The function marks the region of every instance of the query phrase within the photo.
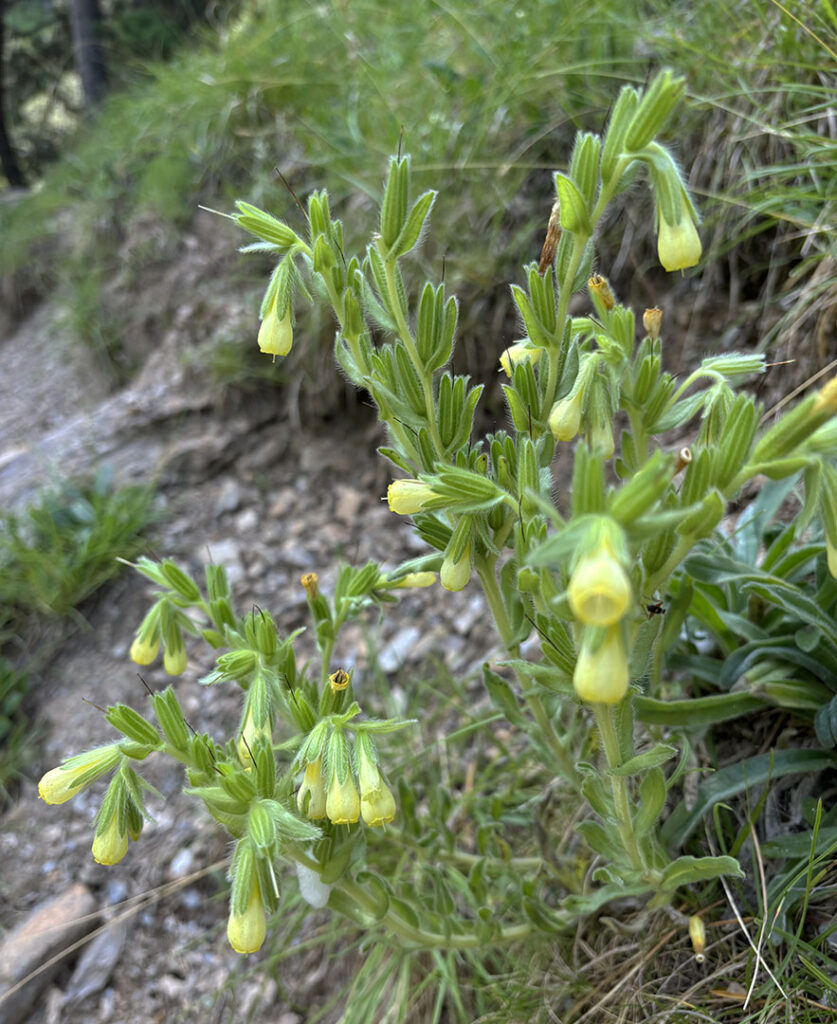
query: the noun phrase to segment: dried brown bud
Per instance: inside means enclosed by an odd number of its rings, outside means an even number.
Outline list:
[[[300,582],[304,589],[308,598],[312,600],[318,596],[318,577],[316,573],[312,572],[304,574],[301,578]]]
[[[599,300],[602,307],[607,311],[611,310],[615,305],[615,301],[608,282],[602,275],[596,274],[588,279],[588,287],[592,295]]]
[[[548,223],[546,236],[539,259],[538,272],[540,276],[544,275],[548,267],[553,264],[558,244],[560,240],[562,230],[560,224],[560,207],[557,198],[552,207]]]

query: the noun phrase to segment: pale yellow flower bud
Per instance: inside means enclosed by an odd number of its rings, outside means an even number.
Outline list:
[[[514,366],[527,361],[536,364],[540,358],[542,349],[534,347],[525,341],[519,341],[506,348],[500,357],[500,364],[503,371],[511,378]]]
[[[185,649],[182,645],[175,649],[167,648],[164,652],[164,667],[166,672],[170,675],[179,675],[183,673],[187,666],[187,654]]]
[[[549,427],[556,441],[566,442],[575,438],[579,431],[581,419],[583,402],[583,392],[580,388],[576,393],[557,402],[553,407],[548,420]]]
[[[658,242],[658,256],[663,267],[668,271],[675,271],[696,265],[701,258],[702,248],[696,225],[688,213],[684,214],[679,223],[674,225],[669,224],[660,210],[659,217]]]
[[[254,875],[250,897],[246,910],[241,914],[230,913],[228,920],[227,933],[228,941],[235,952],[242,954],[254,953],[260,949],[266,936],[266,917],[257,880]]]
[[[308,795],[307,818],[311,820],[321,819],[326,816],[326,796],[322,773],[322,758],[318,757],[315,761],[306,764],[303,780],[297,793],[297,804],[300,814],[306,813],[305,804],[305,799]]]
[[[51,770],[42,777],[38,785],[39,795],[47,804],[56,805],[66,802],[116,765],[121,755],[116,744],[108,744],[69,759],[62,765]],[[89,773],[89,777],[80,785],[78,780]]]
[[[452,592],[458,592],[464,589],[470,580],[471,572],[471,545],[468,544],[458,560],[454,561],[449,556],[444,559],[440,571],[440,582],[445,589]]]
[[[390,510],[401,515],[417,513],[436,497],[436,493],[430,485],[415,479],[404,479],[395,481],[388,486],[387,499]]]
[[[326,802],[326,813],[330,821],[335,824],[350,824],[358,821],[360,814],[360,799],[352,775],[348,772],[344,781],[340,782],[336,771],[334,771],[328,790]]]
[[[261,352],[275,356],[286,356],[291,350],[293,338],[292,318],[290,304],[285,315],[280,321],[274,304],[263,319],[258,334],[258,344]]]
[[[145,666],[151,664],[155,659],[158,653],[159,647],[159,641],[155,639],[153,640],[144,639],[137,635],[132,643],[129,656],[134,663]]]
[[[596,550],[581,558],[573,571],[568,590],[568,598],[571,609],[578,620],[585,625],[610,626],[620,621],[628,610],[632,596],[631,583],[625,568],[616,556],[609,541],[605,538]]]
[[[573,679],[574,688],[581,699],[589,703],[617,704],[626,696],[629,684],[629,671],[620,628],[617,624],[609,628],[603,641],[597,650],[592,651],[587,644],[583,645],[576,664]]]
[[[114,865],[122,860],[128,850],[128,836],[127,829],[119,830],[118,813],[114,813],[104,830],[95,836],[92,846],[92,852],[95,862],[104,865]]]

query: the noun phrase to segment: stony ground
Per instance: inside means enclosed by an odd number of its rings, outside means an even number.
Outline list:
[[[153,554],[172,556],[199,577],[208,559],[226,564],[241,609],[254,603],[271,610],[283,634],[306,624],[306,607],[298,576],[314,569],[328,592],[339,559],[361,564],[371,557],[392,564],[425,550],[381,500],[389,478],[374,449],[379,440],[374,422],[342,424],[321,436],[302,435],[282,409],[279,389],[242,402],[219,397],[184,370],[174,332],[163,339],[132,386],[110,395],[91,360],[75,349],[71,359],[57,342],[52,311],[45,307],[35,311],[0,347],[0,497],[6,508],[24,503],[51,477],[109,464],[120,481],[157,480],[161,518],[153,538]],[[281,971],[240,978],[253,965],[232,953],[225,938],[226,903],[222,884],[227,847],[216,825],[180,793],[182,776],[171,764],[151,758],[144,773],[166,798],[148,803],[154,819],[120,865],[110,868],[95,865],[89,850],[101,786],[57,808],[42,804],[30,779],[0,825],[0,926],[5,931],[25,922],[44,901],[86,886],[94,929],[41,992],[29,1017],[30,1024],[250,1020],[293,1024],[304,1019],[304,1008],[334,981],[316,955],[287,977]],[[34,682],[40,751],[31,780],[63,758],[110,738],[98,708],[121,700],[143,710],[147,700],[143,684],[127,656],[133,633],[149,602],[144,579],[127,571],[82,610],[89,627],[78,631]],[[443,596],[435,589],[404,594],[396,615],[380,630],[373,618],[350,627],[338,655],[341,665],[356,667],[356,689],[362,690],[370,640],[376,647],[377,668],[391,677],[394,693],[432,650],[456,672],[469,671],[490,649],[481,600],[468,593]],[[226,737],[234,730],[240,710],[236,693],[200,687],[196,681],[212,667],[210,650],[192,641],[188,670],[175,684],[193,728]],[[151,689],[163,688],[170,681],[159,665],[142,672]]]

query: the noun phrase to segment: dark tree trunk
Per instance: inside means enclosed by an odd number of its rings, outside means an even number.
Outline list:
[[[18,163],[14,149],[6,127],[5,112],[5,93],[4,84],[5,65],[4,61],[5,43],[5,28],[4,21],[6,4],[5,0],[0,0],[0,166],[10,186],[15,187],[25,187],[27,183]]]
[[[91,108],[99,105],[104,97],[106,90],[106,73],[101,41],[101,26],[102,18],[99,0],[70,0],[69,8],[75,63],[80,76],[86,105]]]

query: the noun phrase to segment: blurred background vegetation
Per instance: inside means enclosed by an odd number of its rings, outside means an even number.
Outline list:
[[[837,283],[833,254],[837,161],[834,99],[837,16],[830,0],[679,2],[669,0],[509,3],[419,0],[407,7],[370,0],[248,0],[216,6],[195,0],[18,0],[4,5],[3,110],[7,134],[26,188],[7,189],[0,204],[0,268],[7,307],[19,316],[40,296],[62,298],[68,334],[94,347],[118,385],[138,369],[171,309],[158,306],[152,319],[143,304],[143,285],[182,255],[184,232],[195,229],[203,246],[231,249],[240,239],[197,207],[201,204],[227,210],[241,196],[295,222],[302,218],[277,171],[301,198],[312,188],[326,186],[346,224],[350,249],[368,232],[389,154],[399,148],[412,154],[415,188],[440,188],[422,268],[452,286],[462,298],[460,358],[473,373],[486,373],[517,330],[506,285],[539,250],[553,190],[550,172],[564,165],[577,128],[601,129],[620,84],[641,84],[661,65],[687,76],[690,99],[671,122],[670,136],[701,207],[708,250],[700,279],[668,280],[656,263],[649,201],[643,190],[630,192],[599,240],[600,266],[621,296],[642,308],[665,300],[687,350],[769,344],[777,357],[820,366],[833,354]],[[73,58],[75,7],[98,11],[96,36],[103,78],[100,101],[89,97]],[[316,316],[305,322],[307,381],[318,381],[316,408],[329,410],[340,389],[324,397],[315,350],[330,349],[333,325]],[[248,353],[231,358],[229,333],[214,338],[208,362],[223,376],[248,377]],[[212,290],[242,293],[241,266],[226,257]],[[255,309],[259,273],[250,264],[247,285]],[[254,334],[255,316],[240,329]]]

